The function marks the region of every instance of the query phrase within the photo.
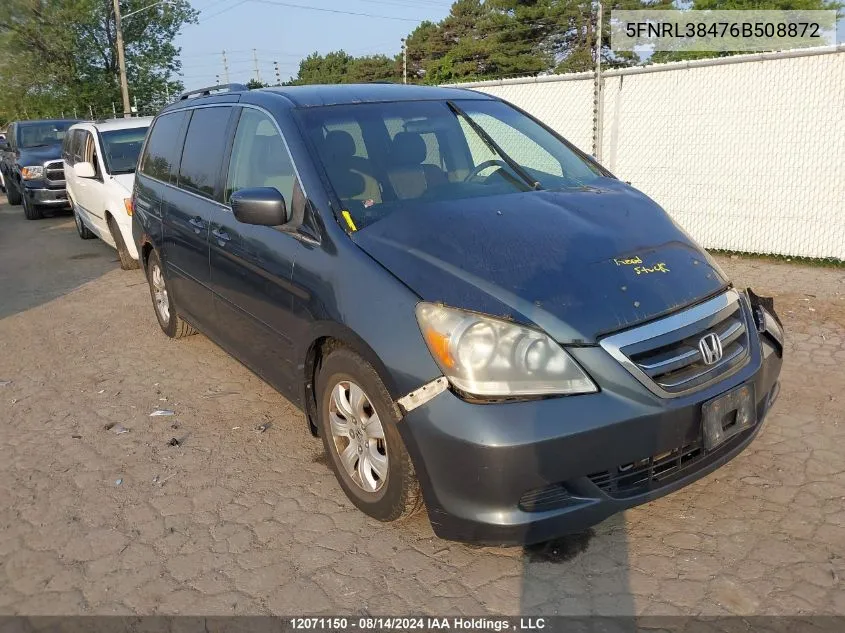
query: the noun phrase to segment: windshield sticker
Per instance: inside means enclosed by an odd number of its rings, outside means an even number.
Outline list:
[[[357,228],[348,210],[343,210],[341,213],[350,229],[353,231],[357,231]]]
[[[665,262],[657,262],[654,266],[650,267],[644,266],[635,266],[634,270],[637,275],[656,273],[669,273],[670,271]]]

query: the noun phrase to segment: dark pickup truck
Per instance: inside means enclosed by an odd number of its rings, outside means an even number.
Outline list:
[[[0,169],[5,183],[7,200],[12,205],[23,204],[25,217],[31,220],[40,219],[45,208],[56,208],[65,209],[69,207],[66,191],[64,171],[61,153],[63,139],[69,127],[78,121],[63,120],[38,120],[14,122],[8,126],[5,140],[0,141]]]

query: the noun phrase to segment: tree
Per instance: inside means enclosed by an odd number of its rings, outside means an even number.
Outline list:
[[[261,82],[255,78],[251,78],[245,85],[248,90],[258,89],[270,86],[269,85]]]
[[[67,116],[76,109],[79,115],[88,116],[89,106],[95,115],[111,114],[113,103],[120,109],[121,100],[119,84],[113,0],[5,0],[4,20],[0,24],[0,115],[10,118],[25,116],[57,116],[63,110]],[[187,0],[175,0],[149,8],[150,0],[122,0],[122,14],[145,9],[122,22],[128,82],[131,96],[142,110],[152,111],[164,103],[167,93],[178,94],[183,85],[172,77],[180,70],[179,51],[172,43],[181,26],[196,20],[196,13]]]
[[[374,55],[358,57],[353,57],[341,50],[322,55],[318,53],[313,53],[301,61],[297,76],[290,83],[291,85],[341,83],[368,83],[378,81],[397,81],[401,80],[400,72],[397,66],[396,60],[383,55]]]

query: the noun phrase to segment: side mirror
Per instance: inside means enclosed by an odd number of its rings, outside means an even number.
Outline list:
[[[267,226],[277,226],[285,224],[291,219],[283,196],[275,187],[256,187],[239,190],[231,195],[230,202],[234,214],[238,221],[248,224]]]
[[[96,173],[93,165],[89,162],[77,162],[73,167],[74,173],[77,177],[84,178],[95,178]]]

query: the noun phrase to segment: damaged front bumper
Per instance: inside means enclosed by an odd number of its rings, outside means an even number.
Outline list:
[[[783,330],[771,304],[751,293],[746,293],[745,311],[751,313],[758,332],[749,331],[749,362],[728,377],[694,393],[665,399],[649,391],[600,346],[575,348],[569,351],[600,385],[600,393],[529,401],[488,404],[470,404],[436,381],[400,400],[407,413],[398,428],[414,461],[434,531],[441,538],[496,544],[529,544],[585,529],[619,511],[670,493],[715,470],[741,452],[755,437],[776,399],[783,352]],[[757,422],[710,451],[705,448],[702,429],[702,405],[735,388],[748,386],[754,395]]]

